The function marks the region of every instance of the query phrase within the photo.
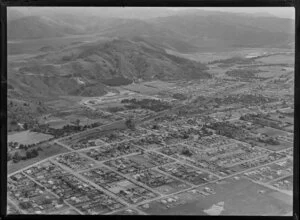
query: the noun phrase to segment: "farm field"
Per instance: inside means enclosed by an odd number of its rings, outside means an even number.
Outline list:
[[[292,74],[294,73],[289,71],[294,71],[293,70],[293,68],[290,70],[288,68],[280,66],[258,66],[256,69],[260,70],[261,72],[255,74],[259,77],[273,78],[275,77],[282,76],[280,75],[290,72],[291,75]]]
[[[229,48],[231,49],[220,48],[216,48],[215,51],[206,51],[195,53],[191,53],[187,54],[179,53],[169,50],[167,50],[168,53],[180,56],[197,61],[200,61],[206,63],[213,61],[222,60],[227,59],[231,57],[241,57],[250,58],[252,57],[264,55],[270,53],[275,53],[279,51],[283,51],[282,52],[286,51],[285,49],[271,48],[247,48],[237,49]]]
[[[285,116],[281,115],[283,114],[274,113],[272,114],[271,114],[268,118],[275,121],[280,121],[286,123],[294,124],[294,119],[293,117]]]
[[[128,89],[128,90],[143,94],[149,95],[153,95],[158,93],[157,88],[155,88],[143,85],[144,84],[132,84],[128,85],[122,88]]]
[[[171,82],[157,81],[148,81],[150,82],[145,82],[142,84],[149,87],[153,87],[158,89],[159,90],[163,90],[176,88],[176,83]]]
[[[293,65],[294,63],[294,54],[280,54],[278,55],[274,55],[261,58],[257,59],[257,61],[260,61],[267,64],[288,64]]]
[[[56,118],[58,119],[54,119],[47,121],[44,122],[49,125],[50,128],[56,129],[60,129],[69,124],[69,122],[62,119]]]
[[[284,128],[286,129],[286,130],[290,132],[294,132],[294,126],[292,125]]]
[[[125,86],[122,87],[130,91],[133,91],[141,94],[148,95],[154,95],[159,93],[160,92],[172,89],[176,87],[176,85],[175,83],[159,81],[148,81],[150,82],[145,82],[136,84],[132,84]]]
[[[57,99],[52,99],[45,102],[46,105],[50,106],[59,111],[63,111],[67,112],[68,110],[72,111],[81,106],[77,103],[82,99],[82,97],[66,96],[61,96]]]

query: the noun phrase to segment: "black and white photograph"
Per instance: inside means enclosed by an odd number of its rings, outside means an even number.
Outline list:
[[[294,139],[295,45],[295,7],[99,7],[9,6],[7,10],[7,143],[7,149],[7,215],[127,215],[198,216],[293,216]]]

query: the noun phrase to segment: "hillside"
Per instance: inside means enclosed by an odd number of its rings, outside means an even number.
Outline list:
[[[151,80],[155,79],[166,80],[182,79],[207,78],[211,76],[205,72],[206,68],[203,64],[167,54],[164,50],[160,48],[142,41],[138,42],[122,39],[103,42],[103,41],[91,43],[87,43],[63,49],[47,52],[42,55],[29,58],[23,62],[10,64],[8,70],[8,82],[11,88],[9,94],[17,93],[26,95],[43,96],[69,95],[92,96],[97,96],[105,94],[110,89],[105,83],[110,79],[119,78],[123,78],[131,80]]]
[[[260,47],[283,46],[287,46],[288,43],[294,41],[294,20],[271,17],[258,17],[224,13],[218,13],[220,14],[215,14],[204,16],[200,14],[194,14],[182,15],[153,19],[152,22],[157,25],[163,28],[167,28],[176,33],[182,33],[185,35],[184,39],[194,45],[196,45],[200,48],[225,47]]]
[[[60,37],[68,35],[80,34],[84,33],[79,30],[66,23],[55,20],[47,17],[41,16],[27,16],[29,17],[24,17],[8,21],[7,28],[7,36],[8,40],[31,39],[47,38],[56,37]]]

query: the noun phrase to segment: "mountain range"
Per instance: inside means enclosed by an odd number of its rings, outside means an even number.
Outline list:
[[[105,94],[109,89],[105,82],[110,79],[130,79],[134,81],[143,80],[152,80],[156,79],[165,80],[169,80],[191,78],[209,78],[210,76],[206,71],[206,66],[200,63],[168,54],[165,50],[143,41],[136,41],[121,39],[113,39],[115,40],[100,41],[89,43],[78,44],[25,59],[20,63],[13,63],[8,66],[9,72],[8,82],[10,87],[10,91],[18,92],[28,96],[33,94],[41,97],[45,96],[66,95],[97,96]]]
[[[238,14],[223,12],[214,12],[198,10],[168,11],[159,9],[156,16],[143,10],[138,13],[128,12],[126,17],[118,16],[117,13],[110,15],[104,12],[100,15],[83,13],[79,15],[57,10],[18,10],[10,7],[8,14],[7,34],[8,38],[8,52],[10,47],[17,43],[17,47],[21,47],[27,44],[41,45],[34,53],[27,57],[25,52],[20,53],[24,58],[17,60],[8,58],[8,73],[9,95],[49,97],[62,95],[95,96],[104,94],[111,89],[105,82],[114,79],[127,79],[131,81],[159,79],[164,80],[203,78],[212,77],[206,72],[207,67],[199,62],[177,57],[166,52],[166,49],[181,53],[193,53],[216,48],[265,47],[277,47],[290,48],[294,41],[294,20],[269,16],[256,16],[245,14]],[[41,43],[48,39],[53,39],[57,42],[67,41],[63,46],[47,45]],[[74,43],[73,38],[81,38]],[[141,19],[143,12],[145,16]]]
[[[10,9],[8,15],[8,40],[32,39],[57,37],[69,35],[79,35],[100,33],[105,36],[139,37],[146,37],[156,41],[170,41],[183,42],[187,47],[191,46],[196,48],[216,46],[245,46],[249,47],[283,45],[287,42],[293,41],[294,37],[294,20],[282,18],[274,17],[250,16],[250,15],[219,12],[220,13],[194,10],[189,13],[185,11],[175,15],[145,19],[129,18],[120,18],[89,16],[80,16],[69,14],[62,14],[57,12],[53,14],[37,15],[22,16],[20,11]]]

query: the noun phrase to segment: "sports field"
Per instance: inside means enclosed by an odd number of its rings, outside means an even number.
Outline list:
[[[9,135],[8,136],[8,142],[17,142],[21,144],[29,145],[30,144],[35,144],[44,141],[48,140],[54,136],[50,135],[41,133],[33,132],[29,131],[24,131],[16,133]]]
[[[262,127],[264,128],[259,128],[255,131],[257,132],[268,135],[268,136],[273,137],[282,136],[286,136],[287,134],[287,132],[280,130],[268,127]]]
[[[164,205],[160,199],[150,203],[148,208],[147,204],[138,208],[149,214],[160,215],[272,215],[270,216],[279,215],[283,215],[292,211],[292,197],[257,184],[247,179],[237,179],[230,178],[218,184],[217,183],[209,184],[199,187],[195,190],[191,190],[187,192],[177,194],[177,195],[165,198],[164,200],[172,199]],[[205,187],[209,187],[212,192],[206,192]]]

